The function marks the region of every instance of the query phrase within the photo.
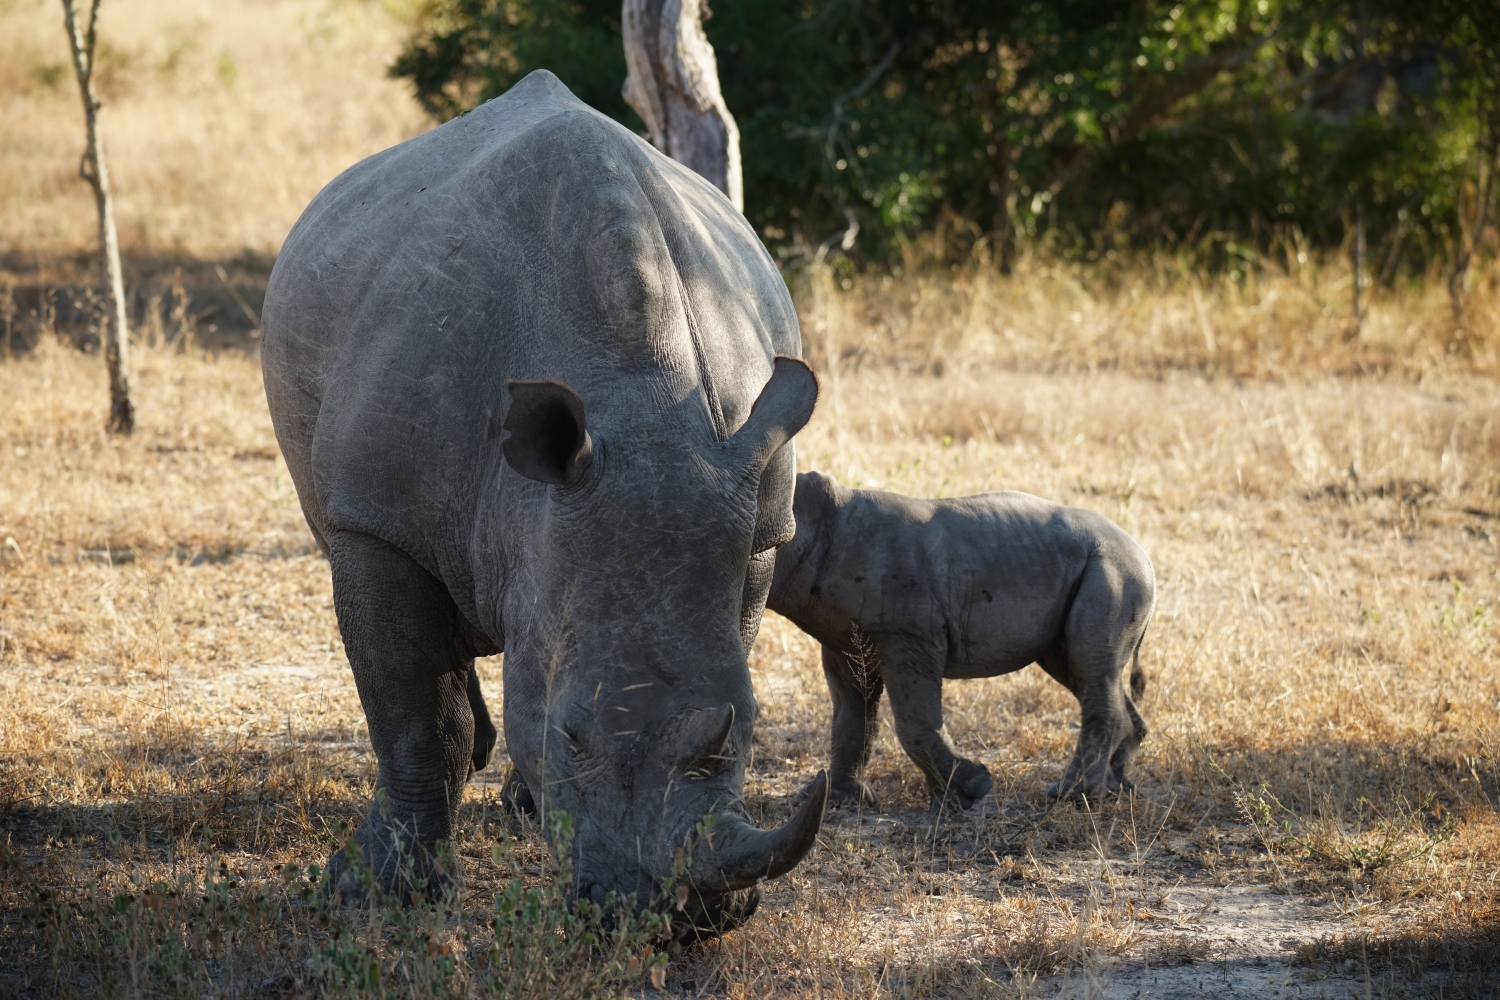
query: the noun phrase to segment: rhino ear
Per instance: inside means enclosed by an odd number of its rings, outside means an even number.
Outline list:
[[[773,374],[755,402],[744,425],[725,443],[742,469],[761,471],[776,453],[811,419],[819,394],[818,381],[810,367],[801,359],[778,355],[774,360]]]
[[[592,442],[587,430],[583,402],[574,390],[563,383],[551,380],[508,380],[507,387],[512,400],[502,427],[510,434],[501,446],[508,464],[522,476],[540,482],[558,485],[569,485],[578,482],[592,455]]]

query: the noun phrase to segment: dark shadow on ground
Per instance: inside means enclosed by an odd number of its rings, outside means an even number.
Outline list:
[[[197,347],[210,350],[254,350],[258,344],[259,318],[274,257],[243,253],[222,259],[205,259],[175,255],[135,255],[123,260],[128,319],[134,342]],[[82,349],[97,349],[99,342],[100,294],[103,284],[95,255],[31,257],[15,252],[0,256],[0,355],[29,353],[43,337],[54,335]]]

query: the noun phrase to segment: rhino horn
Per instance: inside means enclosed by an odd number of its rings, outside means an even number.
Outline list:
[[[721,817],[713,832],[713,847],[699,850],[692,867],[690,880],[702,892],[725,893],[750,887],[760,880],[785,874],[801,861],[815,843],[826,805],[828,785],[826,772],[820,771],[812,784],[808,786],[806,797],[793,817],[781,827],[768,831],[759,830],[737,816]]]

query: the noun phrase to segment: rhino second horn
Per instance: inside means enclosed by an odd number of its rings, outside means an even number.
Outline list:
[[[732,703],[727,703],[718,708],[704,712],[705,717],[700,729],[700,741],[692,749],[699,758],[709,758],[723,755],[727,747],[730,734],[736,718],[735,708]]]
[[[772,831],[759,830],[737,816],[723,817],[713,832],[714,847],[699,854],[694,861],[691,880],[701,892],[724,893],[750,887],[762,879],[777,877],[789,871],[799,863],[815,843],[826,805],[828,786],[826,771],[820,771],[808,789],[808,795],[792,818],[784,825]]]

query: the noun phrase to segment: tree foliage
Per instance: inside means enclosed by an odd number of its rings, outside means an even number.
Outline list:
[[[432,117],[444,121],[504,92],[535,68],[549,68],[558,74],[581,100],[630,127],[639,128],[641,123],[620,94],[626,71],[622,45],[620,0],[522,0],[518,3],[493,0],[434,0],[424,8],[419,29],[389,70],[392,77],[409,79],[419,102]]]
[[[939,229],[951,254],[987,248],[1003,262],[1016,246],[1041,240],[1057,252],[1092,257],[1141,246],[1188,248],[1231,270],[1258,254],[1338,246],[1360,211],[1385,278],[1449,259],[1472,232],[1500,138],[1500,7],[1466,0],[1022,0],[720,0],[706,28],[718,54],[722,89],[741,129],[747,215],[768,242],[786,252],[844,251],[853,263],[891,261],[923,234]],[[585,101],[632,127],[640,126],[618,95],[624,75],[616,3],[592,0],[437,0],[392,72],[411,81],[424,105],[440,119],[499,93],[532,68],[550,67]]]

